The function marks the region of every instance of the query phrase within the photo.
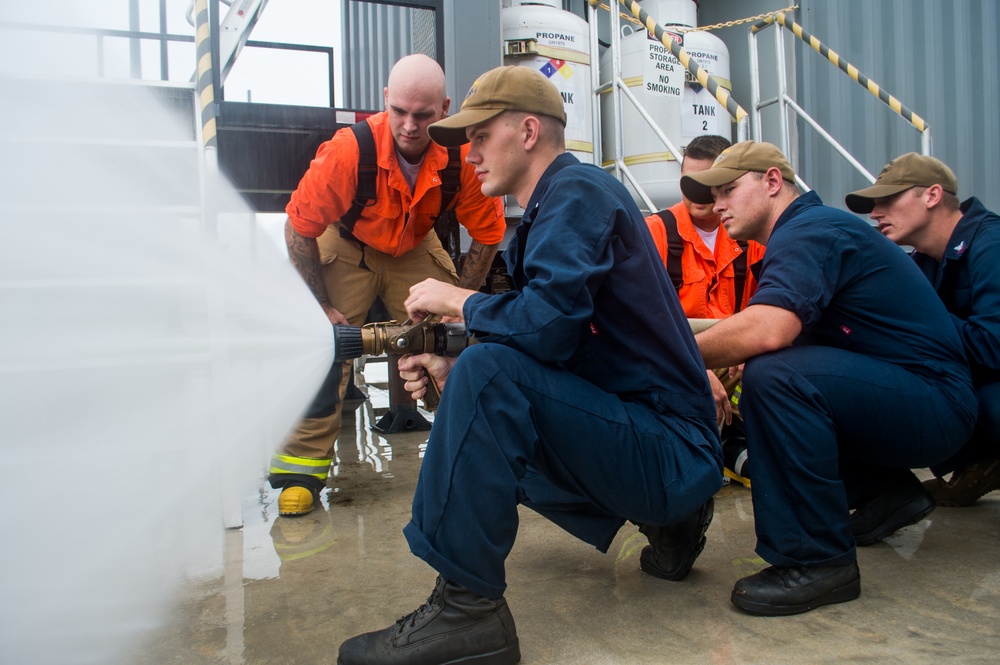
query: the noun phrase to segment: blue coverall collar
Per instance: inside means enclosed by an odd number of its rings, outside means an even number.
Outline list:
[[[535,211],[548,185],[548,182],[560,171],[564,168],[579,163],[578,159],[570,153],[564,152],[555,158],[543,173],[533,191],[525,210],[522,221],[529,222],[533,220]]]
[[[781,226],[794,216],[798,214],[804,209],[808,207],[823,205],[823,202],[815,191],[811,191],[798,196],[789,204],[776,221],[771,233],[772,236],[778,229]]]
[[[957,224],[951,235],[943,257],[943,261],[959,259],[969,248],[978,227],[979,219],[988,212],[976,197],[971,197],[961,204],[960,209],[963,215]]]

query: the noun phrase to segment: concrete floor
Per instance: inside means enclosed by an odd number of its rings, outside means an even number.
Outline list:
[[[758,618],[741,613],[728,601],[734,581],[765,566],[755,554],[751,492],[735,484],[720,489],[706,548],[687,579],[678,583],[651,578],[639,571],[638,554],[646,540],[632,526],[623,527],[607,556],[578,541],[528,509],[522,509],[519,536],[507,564],[507,598],[516,621],[524,664],[765,663],[996,663],[1000,658],[1000,492],[987,495],[972,509],[939,508],[926,519],[859,553],[862,581],[861,599],[788,618]],[[127,660],[137,664],[334,664],[340,642],[358,633],[383,628],[421,604],[431,591],[436,573],[410,553],[400,530],[407,522],[427,432],[405,432],[382,437],[369,429],[388,403],[384,379],[365,384],[363,374],[358,383],[371,397],[346,424],[338,445],[340,462],[319,510],[300,518],[277,518],[277,493],[264,485],[244,502],[245,528],[227,533],[225,576],[186,587],[168,625],[149,636]],[[367,368],[367,375],[384,374],[384,365]]]

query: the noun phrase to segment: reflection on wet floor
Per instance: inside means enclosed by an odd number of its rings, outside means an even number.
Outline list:
[[[735,609],[728,600],[734,581],[765,566],[755,553],[751,493],[737,484],[720,489],[706,548],[688,579],[675,584],[641,574],[637,558],[645,541],[632,526],[623,527],[606,556],[583,544],[528,509],[522,509],[518,539],[507,562],[508,598],[517,625],[525,664],[712,663],[994,663],[1000,650],[1000,492],[987,495],[974,508],[938,508],[928,518],[859,553],[863,595],[856,601],[788,618],[753,618]],[[245,528],[228,532],[224,573],[217,578],[194,581],[180,592],[178,604],[168,621],[122,662],[140,664],[334,664],[340,641],[355,634],[384,627],[423,602],[431,590],[436,573],[410,554],[401,530],[407,519],[427,436],[426,431],[382,435],[370,429],[389,405],[384,365],[370,364],[356,381],[371,398],[347,419],[338,444],[338,458],[319,509],[301,518],[276,518],[277,493],[265,484],[244,502]]]

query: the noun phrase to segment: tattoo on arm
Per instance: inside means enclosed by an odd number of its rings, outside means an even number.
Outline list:
[[[484,245],[474,240],[464,258],[462,265],[459,287],[476,290],[482,285],[495,257],[498,244],[490,245]]]
[[[290,221],[286,221],[285,230],[285,238],[288,249],[289,258],[318,301],[322,305],[329,305],[329,299],[322,273],[317,239],[300,235],[291,225]]]

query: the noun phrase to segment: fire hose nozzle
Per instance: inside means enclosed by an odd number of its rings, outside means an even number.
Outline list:
[[[467,337],[464,323],[430,323],[426,322],[401,324],[392,321],[371,323],[362,327],[343,325],[334,325],[333,330],[335,345],[334,362],[343,362],[366,355],[373,356],[387,355],[396,356],[407,354],[431,353],[442,356],[457,357],[474,339]],[[424,402],[428,410],[434,410],[440,398],[436,383],[429,381]]]
[[[360,357],[365,354],[361,327],[345,325],[333,325],[334,349],[334,362],[342,362]]]

